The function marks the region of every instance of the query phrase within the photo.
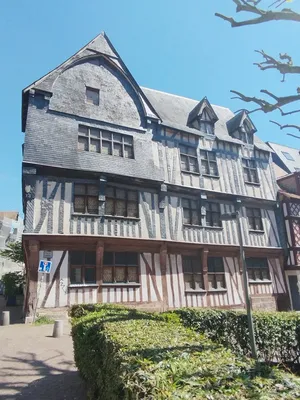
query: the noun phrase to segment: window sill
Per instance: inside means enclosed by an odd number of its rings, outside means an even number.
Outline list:
[[[102,283],[101,287],[129,287],[138,288],[142,285],[139,283],[130,282],[128,283]]]
[[[210,178],[217,179],[217,180],[220,179],[220,176],[218,175],[202,174],[202,176]]]
[[[272,284],[272,281],[270,280],[249,280],[249,284]]]
[[[91,217],[95,218],[96,217],[100,218],[102,216],[98,214],[89,214],[85,213],[87,214],[73,212],[72,215],[72,216],[77,217]]]
[[[125,220],[138,221],[136,222],[140,221],[140,218],[135,217],[131,217],[117,216],[108,215],[104,215],[104,218],[107,219],[116,219]]]
[[[204,228],[212,230],[223,230],[223,227],[221,226],[205,226]]]
[[[183,224],[183,227],[192,228],[203,228],[203,226],[202,225],[190,224]]]
[[[99,285],[97,283],[85,284],[81,283],[83,284],[70,284],[69,283],[68,288],[74,288],[91,287],[98,288]]]
[[[259,187],[261,184],[257,182],[252,182],[244,181],[245,184]]]
[[[199,172],[195,172],[191,171],[181,170],[182,173],[189,174],[193,175],[200,176],[200,173]]]
[[[209,226],[198,225],[192,224],[183,224],[183,227],[192,228],[199,228],[213,230],[223,230],[223,227]]]
[[[250,228],[249,233],[260,234],[262,235],[266,232],[263,230],[255,230],[251,229]]]
[[[185,290],[185,294],[191,294],[196,293],[201,294],[205,294],[207,293],[206,290],[199,290],[187,289],[189,290]]]
[[[209,293],[223,292],[227,292],[227,289],[225,288],[221,288],[217,289],[209,289],[208,292]]]

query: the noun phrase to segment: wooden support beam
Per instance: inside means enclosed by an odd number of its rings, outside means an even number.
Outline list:
[[[98,291],[97,302],[102,304],[103,300],[102,294],[103,274],[103,262],[104,248],[104,244],[102,241],[98,241],[96,245],[96,281],[98,285]]]
[[[27,283],[27,291],[25,309],[25,316],[33,316],[37,303],[38,274],[39,254],[39,241],[35,240],[30,240],[28,244],[28,249],[26,253],[27,255],[27,260],[28,264],[26,269],[28,274]]]
[[[209,291],[208,271],[208,256],[209,250],[206,248],[204,248],[202,252],[202,265],[203,275],[204,289],[207,293],[207,306],[210,307],[211,305]]]
[[[160,248],[160,262],[162,281],[162,287],[163,305],[163,309],[164,311],[168,309],[168,293],[166,275],[167,253],[167,247],[166,245],[162,245]]]

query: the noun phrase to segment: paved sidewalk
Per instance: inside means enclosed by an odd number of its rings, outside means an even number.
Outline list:
[[[66,321],[64,329],[65,335],[61,338],[52,338],[53,325],[34,326],[30,325],[18,324],[6,327],[0,326],[0,399],[9,400],[86,400],[85,387],[79,376],[73,361],[73,354],[72,339],[69,334],[70,328]]]

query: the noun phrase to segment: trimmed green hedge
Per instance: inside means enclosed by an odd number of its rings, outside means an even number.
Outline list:
[[[84,315],[72,320],[72,332],[76,365],[87,384],[89,399],[118,400],[148,399],[152,400],[173,399],[273,399],[293,399],[300,396],[300,379],[271,367],[256,365],[250,360],[235,355],[229,350],[181,324],[177,315],[173,313],[160,314],[144,313],[120,307],[105,307],[97,306],[97,312],[89,312],[84,305],[79,313],[76,308],[77,315],[84,311]]]
[[[287,363],[295,361],[299,362],[297,356],[300,356],[300,314],[291,312],[254,312],[253,316],[257,348],[259,353],[259,358],[267,362],[277,361]],[[245,312],[230,311],[207,309],[182,309],[174,311],[180,317],[184,325],[193,329],[200,333],[203,333],[212,340],[232,349],[235,353],[250,356],[251,352],[250,349],[247,316]]]

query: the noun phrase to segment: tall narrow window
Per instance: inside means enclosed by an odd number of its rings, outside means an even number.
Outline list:
[[[248,277],[250,281],[259,281],[270,280],[270,275],[267,258],[254,258],[250,257],[252,258],[246,258],[246,263],[247,267]]]
[[[206,226],[215,227],[222,227],[222,222],[220,218],[221,214],[220,210],[220,206],[219,203],[211,202],[206,202]]]
[[[200,208],[198,203],[197,200],[186,199],[182,199],[183,215],[183,222],[184,224],[195,225],[201,225],[201,217]]]
[[[92,88],[90,87],[86,87],[86,101],[91,104],[99,106],[99,89]]]
[[[222,289],[226,288],[225,277],[224,265],[222,257],[208,257],[208,275],[209,289],[211,290],[218,289]]]
[[[201,264],[199,258],[195,256],[182,256],[182,260],[184,276],[185,286],[185,290],[202,290],[204,289],[203,278],[203,273]]]
[[[111,187],[113,186],[107,186],[106,190],[105,215],[126,217],[131,218],[138,218],[138,192],[121,188]]]
[[[139,279],[138,268],[139,265],[138,260],[139,254],[130,252],[104,252],[103,265],[103,283],[138,283]]]
[[[96,283],[96,252],[74,251],[70,251],[70,284],[91,284]]]
[[[85,214],[98,214],[99,210],[98,209],[99,200],[98,199],[99,193],[99,189],[97,185],[85,184],[74,184],[74,212]]]
[[[253,144],[253,133],[252,128],[249,122],[250,121],[245,120],[243,124],[239,129],[239,139],[245,143],[248,144]]]
[[[199,119],[199,130],[205,133],[210,134],[214,134],[214,123],[211,118],[207,109],[204,109]]]
[[[263,226],[261,214],[261,210],[258,208],[246,208],[247,215],[248,219],[249,227],[251,230],[257,230],[261,231],[263,230]]]
[[[202,174],[204,174],[212,176],[219,176],[216,158],[216,154],[214,152],[203,150],[200,151],[201,161],[201,170]]]
[[[182,171],[187,172],[199,173],[197,154],[196,148],[188,146],[180,145],[181,168]]]
[[[247,159],[242,159],[243,168],[244,174],[244,181],[247,183],[259,183],[258,175],[257,170],[256,162],[255,160]]]

